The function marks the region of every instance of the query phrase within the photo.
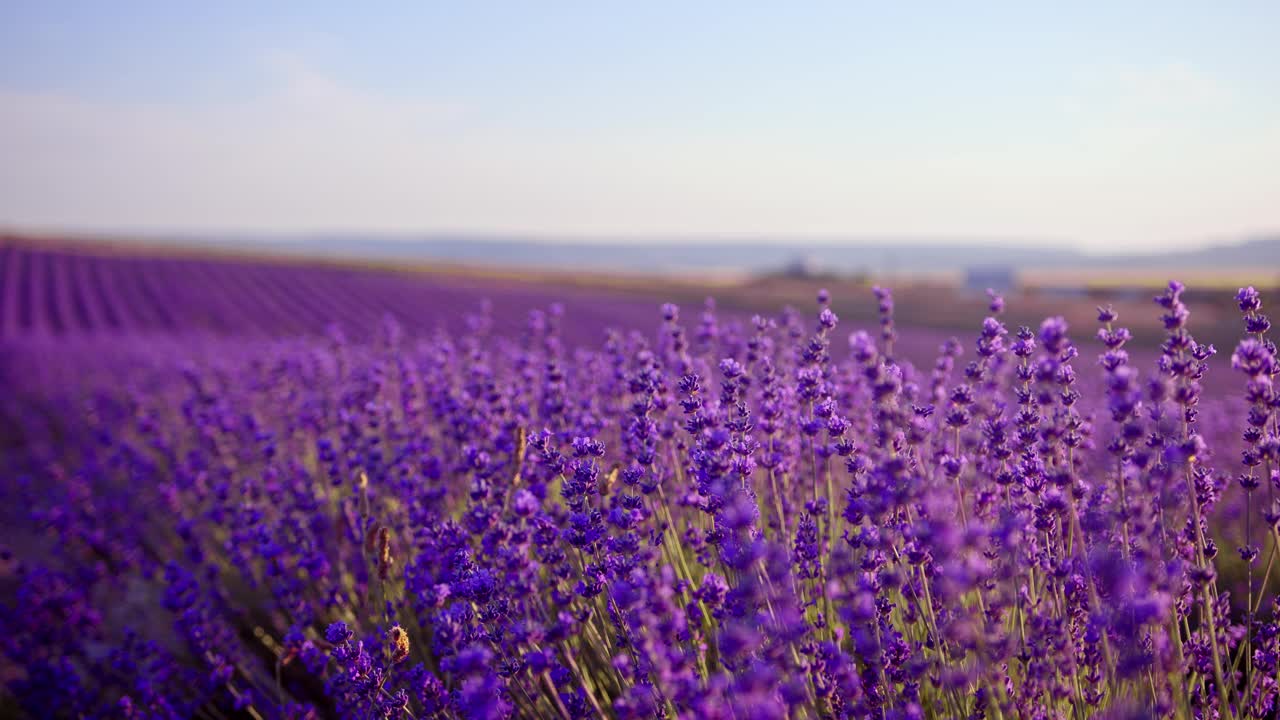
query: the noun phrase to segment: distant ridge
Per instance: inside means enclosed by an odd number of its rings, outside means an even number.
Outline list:
[[[277,235],[251,234],[152,236],[156,239],[191,246],[344,259],[438,261],[470,265],[645,273],[687,271],[776,272],[800,263],[811,271],[839,273],[935,273],[961,270],[971,267],[1007,267],[1017,270],[1040,270],[1065,268],[1150,269],[1191,266],[1201,269],[1280,267],[1280,235],[1263,236],[1191,250],[1105,255],[1064,248],[1039,248],[985,241],[870,240],[844,243],[776,238],[707,240],[666,237],[648,241],[629,237],[625,242],[557,239],[501,235],[431,234],[418,236],[352,233]]]

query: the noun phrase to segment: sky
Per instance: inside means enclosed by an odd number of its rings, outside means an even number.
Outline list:
[[[973,240],[1066,245],[1101,251],[1180,247],[1280,231],[1280,2],[748,2],[487,2],[337,3],[35,2],[5,0],[0,9],[0,227],[161,233],[486,233],[626,241],[656,237]]]

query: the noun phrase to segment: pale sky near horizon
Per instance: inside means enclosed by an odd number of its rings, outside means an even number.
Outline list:
[[[469,232],[617,238],[674,235],[1028,240],[1102,250],[1152,249],[1280,231],[1280,2],[985,3],[511,2],[368,4],[346,3],[10,2],[0,7],[0,227],[157,232]]]

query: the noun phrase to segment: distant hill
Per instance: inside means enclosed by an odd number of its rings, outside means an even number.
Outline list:
[[[1280,273],[1280,235],[1250,239],[1239,242],[1215,244],[1203,249],[1162,253],[1132,254],[1108,258],[1090,258],[1091,264],[1124,265],[1141,265],[1145,267],[1182,267],[1193,266],[1203,268],[1272,267]]]
[[[754,273],[778,271],[802,262],[805,268],[832,273],[930,273],[963,270],[972,267],[1009,267],[1016,270],[1046,270],[1062,268],[1152,269],[1179,267],[1210,269],[1280,267],[1280,234],[1174,252],[1101,255],[1070,249],[977,241],[863,240],[844,243],[803,241],[784,237],[743,240],[728,238],[723,240],[664,238],[589,241],[490,235],[442,235],[402,236],[350,233],[297,235],[165,236],[163,240],[197,246],[338,258],[417,261],[430,260],[471,265],[647,273],[678,271],[736,271]]]
[[[338,255],[358,254],[377,257],[432,258],[470,264],[498,264],[534,267],[641,272],[716,270],[755,272],[777,271],[803,258],[812,269],[834,272],[935,272],[959,269],[975,262],[1009,264],[1017,266],[1050,265],[1080,261],[1083,257],[1076,252],[1002,247],[998,245],[888,242],[846,245],[795,242],[790,240],[714,241],[703,240],[684,242],[664,238],[650,242],[559,242],[513,238],[477,237],[432,237],[419,240],[367,239],[334,237],[307,239],[298,250]]]

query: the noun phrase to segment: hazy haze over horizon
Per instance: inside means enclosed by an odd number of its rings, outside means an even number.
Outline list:
[[[0,226],[166,232],[361,232],[417,235],[444,232],[582,238],[702,237],[897,238],[1021,241],[1095,251],[1138,251],[1235,239],[1280,230],[1280,46],[1273,42],[1280,4],[1169,2],[1065,10],[1046,3],[988,3],[908,9],[839,3],[805,8],[655,2],[642,8],[511,3],[434,8],[270,7],[234,2],[216,6],[152,3],[59,10],[46,4],[15,2],[0,11]]]

